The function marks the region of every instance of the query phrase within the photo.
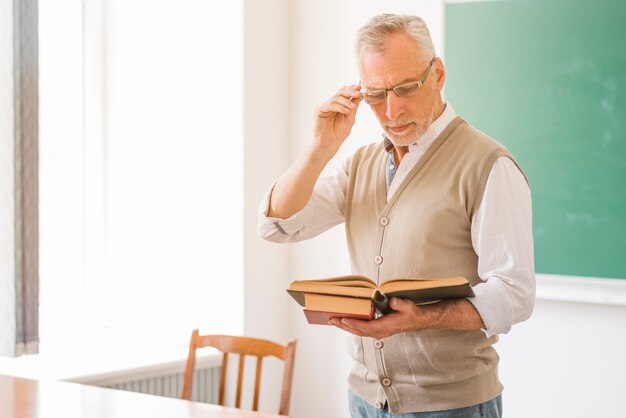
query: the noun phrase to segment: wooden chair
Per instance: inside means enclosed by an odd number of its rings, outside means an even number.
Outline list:
[[[182,399],[191,400],[195,367],[196,349],[209,346],[219,349],[223,354],[220,378],[219,399],[219,405],[224,405],[225,386],[228,358],[229,353],[239,353],[238,377],[235,407],[240,409],[245,355],[257,356],[253,406],[253,411],[258,410],[262,363],[263,358],[267,356],[273,356],[284,361],[284,370],[279,415],[288,415],[295,354],[296,342],[294,338],[285,346],[266,340],[253,338],[221,335],[200,335],[196,328],[192,333],[190,342],[189,351],[183,382]]]

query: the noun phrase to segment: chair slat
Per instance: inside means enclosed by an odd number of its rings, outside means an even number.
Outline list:
[[[239,361],[238,376],[237,383],[236,402],[235,407],[240,409],[241,405],[241,397],[243,380],[243,376],[245,355],[241,354],[239,356]]]
[[[257,356],[257,364],[255,378],[254,394],[253,405],[253,411],[257,411],[258,409],[258,405],[260,389],[261,375],[262,367],[262,363],[263,357],[261,356]]]

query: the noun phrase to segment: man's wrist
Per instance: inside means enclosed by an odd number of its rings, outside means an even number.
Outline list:
[[[417,330],[441,329],[446,327],[444,321],[447,302],[441,302],[436,304],[421,306],[417,306],[418,310],[417,315]]]
[[[316,162],[321,163],[325,166],[335,155],[338,152],[339,148],[338,146],[326,145],[319,145],[318,143],[323,141],[315,140],[309,147],[307,154],[308,154],[310,160]]]
[[[465,299],[459,299],[440,302],[435,304],[422,306],[417,306],[418,309],[416,322],[417,322],[416,328],[420,330],[435,329],[468,330],[477,330],[485,327],[482,319],[472,303]]]

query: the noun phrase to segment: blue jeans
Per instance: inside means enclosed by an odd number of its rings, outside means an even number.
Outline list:
[[[380,410],[369,404],[357,396],[349,389],[349,410],[351,418],[502,418],[502,402],[501,395],[491,400],[484,403],[468,407],[441,411],[395,414],[389,412],[386,407]]]

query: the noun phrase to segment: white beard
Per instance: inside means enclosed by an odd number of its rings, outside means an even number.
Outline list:
[[[393,133],[390,129],[386,129],[387,136],[394,146],[398,147],[411,145],[417,142],[424,134],[428,129],[434,120],[435,108],[434,105],[426,119],[419,121],[411,121],[396,123],[393,125],[398,126],[402,126],[408,123],[414,123],[415,130],[409,135],[398,135]]]

